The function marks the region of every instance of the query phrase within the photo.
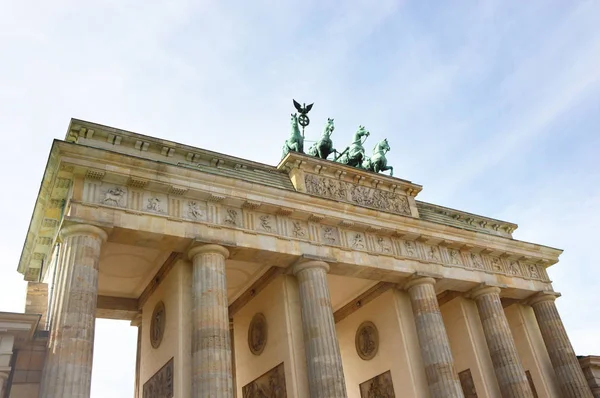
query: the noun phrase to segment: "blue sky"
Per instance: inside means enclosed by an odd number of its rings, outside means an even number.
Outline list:
[[[565,249],[561,262],[549,270],[555,289],[565,295],[557,303],[578,355],[600,354],[600,298],[596,228],[600,223],[600,50],[600,3],[593,1],[375,1],[228,2],[158,1],[42,1],[10,2],[3,0],[0,16],[0,129],[4,151],[0,159],[4,193],[0,198],[0,251],[0,310],[22,311],[24,285],[15,271],[52,139],[64,137],[71,116],[271,164],[278,163],[281,146],[288,133],[292,98],[315,103],[307,138],[318,137],[328,116],[335,118],[334,144],[344,148],[359,123],[372,132],[368,146],[387,136],[392,149],[388,156],[397,176],[423,185],[422,200],[519,223],[515,238]],[[136,331],[134,327],[99,320],[92,397],[131,397]]]

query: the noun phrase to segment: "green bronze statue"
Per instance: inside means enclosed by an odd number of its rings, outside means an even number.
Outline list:
[[[296,113],[292,113],[291,116],[291,131],[290,136],[285,142],[283,148],[282,159],[291,151],[303,153],[304,138],[299,129],[298,124],[298,117]]]
[[[329,117],[321,137],[319,141],[315,142],[308,150],[308,155],[317,157],[322,159],[326,159],[332,153],[336,153],[336,151],[333,147],[332,141],[330,137],[334,130],[334,119],[330,118]]]
[[[390,170],[390,176],[393,176],[393,166],[387,166],[387,160],[385,154],[391,149],[386,138],[377,144],[376,145],[373,150],[373,156],[365,158],[365,159],[362,163],[362,168],[377,173],[385,171]]]
[[[335,160],[340,163],[352,166],[361,168],[362,163],[365,157],[365,151],[363,145],[364,141],[363,138],[366,140],[370,133],[366,130],[364,126],[359,126],[358,130],[354,133],[353,140],[350,146],[343,151]]]

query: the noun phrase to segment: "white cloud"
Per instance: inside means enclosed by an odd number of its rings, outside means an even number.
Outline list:
[[[0,198],[0,212],[4,227],[0,228],[0,310],[20,311],[24,303],[24,284],[15,272],[52,138],[63,138],[69,117],[81,118],[272,164],[279,162],[281,144],[287,135],[291,98],[316,103],[307,134],[314,139],[320,132],[327,116],[336,118],[335,146],[342,150],[359,123],[373,132],[367,146],[387,135],[392,147],[389,159],[397,175],[425,185],[422,199],[475,212],[484,211],[520,224],[516,237],[566,249],[560,263],[550,269],[557,289],[564,293],[558,304],[578,353],[598,353],[596,316],[589,316],[600,304],[594,294],[598,281],[593,260],[594,230],[598,222],[597,159],[585,159],[594,140],[581,133],[560,154],[565,170],[558,176],[531,169],[526,160],[545,156],[537,150],[553,140],[566,147],[556,128],[565,125],[598,125],[598,111],[581,106],[600,98],[598,4],[590,0],[549,5],[543,1],[485,1],[475,7],[467,2],[431,6],[424,2],[370,1],[239,2],[234,4],[211,1],[104,1],[89,2],[61,1],[4,2],[0,20],[0,128],[4,151],[0,159],[0,173],[5,189]],[[118,335],[122,330],[99,321],[94,380],[95,396],[131,396],[129,385],[120,394],[107,379],[118,373],[130,378],[135,356],[125,348],[135,346],[134,327]],[[117,368],[113,357],[111,372],[103,353],[123,353]],[[533,185],[517,178],[527,172]],[[114,352],[114,340],[124,343]]]

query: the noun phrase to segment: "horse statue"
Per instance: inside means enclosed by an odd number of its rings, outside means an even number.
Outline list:
[[[358,130],[354,134],[353,141],[349,147],[340,155],[334,161],[351,166],[360,167],[365,157],[365,151],[363,145],[362,137],[368,137],[370,133],[366,130],[364,126],[359,126]]]
[[[326,159],[332,153],[336,152],[333,146],[332,141],[330,137],[334,130],[334,119],[328,118],[326,125],[323,132],[320,140],[316,142],[310,147],[308,151],[308,155],[317,157],[322,159]]]
[[[373,154],[370,158],[366,157],[362,163],[362,168],[377,173],[384,171],[390,170],[390,176],[393,176],[393,166],[387,166],[387,160],[385,154],[391,149],[386,138],[377,144],[376,145],[373,150]]]
[[[303,153],[304,138],[300,132],[298,125],[298,117],[296,113],[292,113],[291,116],[291,131],[290,136],[285,142],[283,146],[282,154],[282,158],[286,156],[290,151],[293,151]]]

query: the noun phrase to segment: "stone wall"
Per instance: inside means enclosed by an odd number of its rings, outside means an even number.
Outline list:
[[[347,390],[349,398],[361,398],[359,385],[389,370],[390,370],[394,389],[396,396],[416,397],[427,397],[427,387],[410,302],[405,292],[390,290],[364,306],[339,322],[336,326],[343,364]],[[370,321],[376,326],[378,333],[379,346],[374,357],[369,360],[362,359],[357,352],[356,343],[356,334],[359,327],[364,321]]]
[[[189,397],[191,393],[191,282],[191,263],[179,260],[144,305],[142,311],[142,329],[141,344],[139,394],[138,398],[142,398],[144,384],[173,357],[174,359],[174,397]],[[157,348],[152,347],[150,338],[152,314],[156,305],[160,301],[164,302],[166,319],[162,341]]]
[[[281,363],[284,365],[286,389],[288,398],[302,398],[308,396],[308,382],[307,378],[301,315],[297,281],[294,277],[285,275],[278,277],[238,312],[233,316],[234,355],[235,377],[237,397],[242,398],[242,388]],[[263,351],[258,355],[252,353],[249,347],[248,332],[252,319],[258,313],[263,313],[267,326],[267,336]]]
[[[481,323],[475,303],[462,297],[458,297],[444,304],[440,308],[449,339],[456,370],[459,373],[469,370],[474,383],[474,387],[478,397],[500,398],[501,396]]]

